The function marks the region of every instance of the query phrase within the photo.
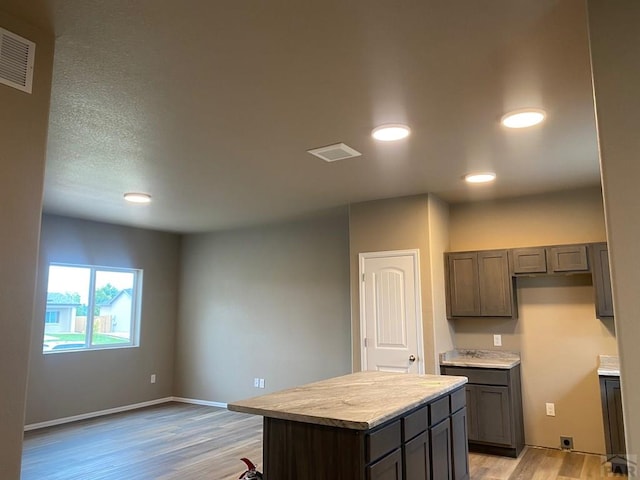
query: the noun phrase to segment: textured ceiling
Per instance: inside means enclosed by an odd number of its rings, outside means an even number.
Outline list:
[[[599,184],[599,169],[591,87],[586,19],[583,0],[327,0],[310,2],[238,0],[216,1],[126,0],[3,0],[0,8],[56,34],[56,50],[45,185],[45,212],[179,232],[209,231],[293,218],[352,202],[431,192],[450,202],[519,195]],[[520,131],[507,131],[497,122],[505,111],[529,106],[546,108],[549,117],[543,125]],[[306,153],[309,149],[343,141],[364,154],[358,158],[328,164]],[[409,123],[413,133],[408,139],[392,144],[377,144],[369,135],[375,125],[391,122]],[[467,186],[460,177],[473,170],[494,170],[499,177],[492,186]],[[144,191],[154,195],[150,206],[128,206],[121,197],[126,191]]]

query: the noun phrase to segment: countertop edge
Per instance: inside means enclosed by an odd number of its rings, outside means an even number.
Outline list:
[[[454,360],[444,360],[440,362],[441,367],[442,366],[466,367],[471,368],[498,369],[510,369],[520,364],[521,362],[520,360],[516,360],[508,363],[503,362],[497,363],[493,363],[489,361],[479,362],[471,361],[473,362],[465,361],[464,359]]]

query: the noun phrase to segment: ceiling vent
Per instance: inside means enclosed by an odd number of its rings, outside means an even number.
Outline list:
[[[28,93],[32,92],[32,83],[35,52],[35,43],[32,42],[4,29],[0,27],[0,83]]]
[[[332,162],[360,156],[362,155],[361,153],[343,143],[336,144],[314,149],[307,152],[327,162]]]

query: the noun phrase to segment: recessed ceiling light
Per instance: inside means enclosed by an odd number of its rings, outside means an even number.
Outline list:
[[[129,202],[133,203],[142,204],[146,204],[151,202],[151,195],[144,193],[129,192],[124,194],[124,199]]]
[[[485,172],[481,173],[466,174],[464,178],[466,182],[471,183],[486,183],[495,180],[496,174],[492,172]]]
[[[383,141],[394,141],[402,139],[407,137],[410,133],[410,129],[408,126],[401,124],[384,124],[386,125],[381,125],[373,129],[372,133],[372,137],[378,140]]]
[[[545,110],[528,108],[513,111],[506,114],[502,117],[501,122],[504,127],[516,129],[529,127],[540,123],[546,118],[546,114]]]

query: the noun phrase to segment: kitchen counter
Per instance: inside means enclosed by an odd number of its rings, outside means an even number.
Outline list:
[[[420,478],[469,480],[469,472],[465,377],[424,375],[367,371],[347,375],[228,404],[230,410],[263,416],[263,471],[265,480],[385,480],[415,480]]]
[[[520,354],[516,352],[497,350],[460,349],[456,349],[440,354],[440,365],[449,366],[500,369],[508,369],[512,368],[520,363]]]
[[[350,374],[228,404],[228,410],[259,415],[266,417],[359,430],[369,430],[420,405],[463,386],[468,380],[463,377],[406,374],[369,371]]]
[[[598,376],[620,376],[620,369],[619,358],[618,356],[604,355],[599,355],[599,359]]]

